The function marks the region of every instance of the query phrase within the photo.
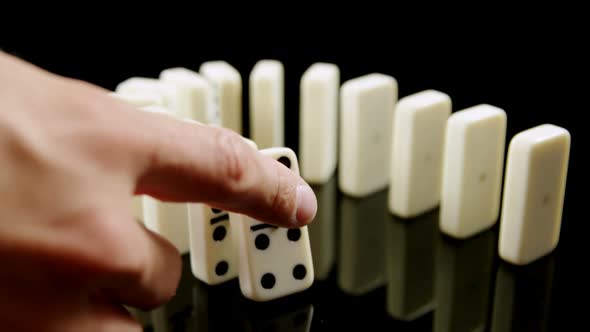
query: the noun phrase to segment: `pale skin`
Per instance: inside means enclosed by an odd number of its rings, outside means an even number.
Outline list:
[[[123,306],[151,309],[164,303],[174,295],[180,278],[181,262],[179,253],[170,243],[133,220],[130,198],[134,194],[147,194],[162,200],[182,202],[203,202],[218,208],[243,214],[283,227],[298,227],[310,223],[316,214],[317,204],[313,192],[303,179],[281,164],[249,147],[240,136],[228,130],[183,121],[164,114],[145,112],[110,96],[108,91],[88,83],[58,76],[0,51],[0,316],[1,328],[10,331],[141,331],[140,325],[132,319]]]

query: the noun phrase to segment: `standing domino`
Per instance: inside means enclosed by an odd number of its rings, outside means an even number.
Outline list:
[[[117,93],[126,94],[143,93],[156,94],[160,95],[163,100],[163,106],[167,108],[171,113],[177,114],[177,90],[175,86],[169,83],[163,82],[160,80],[152,78],[136,77],[132,77],[118,84],[115,90]]]
[[[451,112],[451,100],[448,95],[434,90],[427,90],[400,99],[396,107],[392,140],[391,184],[389,188],[389,208],[392,213],[404,218],[413,218],[434,208],[440,203],[440,196],[442,165],[445,131],[447,120]]]
[[[314,279],[314,273],[310,243],[307,226],[299,228],[281,228],[268,224],[262,223],[246,216],[231,213],[231,227],[235,228],[239,252],[239,280],[241,291],[247,298],[257,301],[267,301],[302,291],[310,287]],[[277,160],[295,172],[299,174],[298,162],[295,154],[290,148],[268,148],[260,152]]]
[[[315,184],[322,184],[327,182],[333,174],[336,168],[337,158],[338,93],[340,79],[338,67],[334,64],[322,63],[315,63],[303,74],[300,85],[301,94],[300,99],[300,151],[299,155],[302,176],[307,182]]]
[[[197,203],[189,204],[189,235],[191,266],[193,275],[200,280],[208,284],[213,285],[225,282],[238,276],[238,268],[237,253],[232,231],[231,231],[228,212],[213,208],[203,204]]]
[[[183,203],[163,202],[146,195],[142,198],[143,208],[144,222],[147,228],[161,235],[169,241],[178,249],[181,254],[189,253],[188,222],[188,217],[187,204]],[[154,106],[147,106],[142,108],[143,111],[167,114],[171,112],[166,108]]]
[[[440,217],[440,228],[443,233],[456,238],[467,238],[483,231],[494,225],[498,217],[499,212],[506,130],[506,115],[503,110],[490,105],[483,104],[456,112],[449,117],[447,124],[444,154]]]
[[[273,147],[280,147],[284,146],[284,69],[281,62],[274,60],[260,60],[253,68],[249,78],[250,100],[250,136],[257,144],[262,149]]]
[[[502,213],[500,228],[499,255],[508,262],[519,265],[527,264],[546,255],[555,249],[559,241],[562,213],[566,182],[571,138],[569,132],[563,128],[549,124],[545,124],[530,129],[517,134],[511,141],[508,154]]]
[[[170,68],[161,72],[160,77],[161,81],[174,85],[177,88],[178,114],[181,118],[188,118],[202,123],[220,125],[220,121],[218,111],[214,104],[212,87],[206,79],[197,73],[185,68]]]
[[[191,267],[193,275],[200,280],[210,285],[219,284],[232,279],[238,276],[238,264],[237,239],[230,223],[230,217],[228,212],[213,208],[201,203],[188,203],[189,215],[189,236]],[[252,140],[243,138],[253,149],[258,149]]]
[[[223,61],[210,61],[202,64],[199,69],[200,74],[204,76],[211,84],[213,89],[214,97],[213,97],[215,108],[219,114],[221,126],[232,130],[242,135],[242,79],[239,72],[227,62]]]
[[[353,79],[344,83],[341,88],[340,147],[339,174],[339,186],[342,192],[350,196],[357,197],[365,196],[385,188],[389,183],[389,173],[391,133],[394,109],[398,94],[397,82],[393,77],[381,74],[375,73]]]
[[[157,93],[144,92],[140,91],[129,93],[116,93],[118,92],[111,93],[111,96],[118,99],[140,108],[151,107],[161,108],[163,105],[163,99],[161,95]],[[145,196],[143,195],[135,195],[132,197],[133,215],[135,220],[142,223],[144,222],[143,203]]]

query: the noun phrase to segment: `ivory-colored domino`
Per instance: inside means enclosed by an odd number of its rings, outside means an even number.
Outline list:
[[[228,212],[213,208],[203,204],[196,203],[194,204],[189,204],[189,237],[191,264],[192,273],[195,277],[204,282],[211,285],[219,284],[232,279],[238,276],[238,269],[237,250],[231,229]]]
[[[188,217],[187,204],[183,203],[162,202],[146,195],[143,200],[144,222],[147,228],[161,235],[173,244],[174,244],[181,254],[189,253]]]
[[[391,133],[394,109],[398,94],[397,82],[393,77],[381,74],[375,73],[359,77],[345,82],[341,87],[340,143],[338,168],[339,187],[342,192],[350,196],[359,197],[371,194],[385,188],[389,183]]]
[[[189,222],[188,226],[191,264],[191,269],[194,276],[198,279],[210,285],[214,285],[222,283],[237,277],[239,272],[236,231],[231,226],[229,213],[209,206],[201,203],[188,203],[189,215]],[[253,141],[243,138],[253,149],[257,148]]]
[[[202,64],[199,69],[199,73],[209,80],[212,85],[214,95],[213,99],[220,121],[222,127],[230,129],[242,135],[242,79],[240,73],[228,63],[224,61],[209,61]]]
[[[336,168],[338,147],[337,143],[338,107],[338,96],[340,80],[339,68],[335,64],[321,63],[315,63],[306,70],[302,77],[300,84],[300,130],[299,141],[300,150],[299,155],[302,176],[308,183],[317,184],[322,184],[327,182],[333,174]]]
[[[283,64],[276,60],[261,60],[255,64],[250,74],[249,80],[250,102],[250,136],[257,144],[262,149],[273,147],[280,147],[284,146],[284,71]]]
[[[451,112],[451,100],[449,96],[441,92],[433,90],[426,90],[400,99],[396,107],[391,147],[392,151],[391,176],[389,190],[389,208],[392,213],[404,218],[412,218],[435,208],[440,202],[441,179],[445,131],[447,120]]]
[[[550,124],[545,124],[524,131],[518,134],[512,139],[509,147],[500,230],[499,253],[503,259],[513,264],[524,265],[550,253],[556,248],[559,240],[569,158],[570,144],[570,134],[566,129]]]
[[[181,254],[189,253],[188,220],[187,203],[162,202],[150,196],[144,195],[142,199],[144,223],[147,228],[161,235],[172,243],[178,249]],[[171,114],[169,110],[165,108],[156,106],[147,106],[141,108],[143,111],[167,114]]]
[[[134,91],[136,92],[128,93],[114,92],[109,94],[113,97],[131,104],[143,110],[153,108],[151,107],[162,108],[163,104],[163,99],[160,93],[152,93],[145,91]],[[144,222],[143,205],[144,195],[134,195],[132,198],[133,216],[135,220],[142,223]]]
[[[209,81],[202,76],[195,72],[186,68],[177,68],[168,68],[160,73],[160,80],[171,84],[175,86],[177,90],[178,111],[178,115],[183,118],[188,118],[203,123],[217,125],[221,125],[218,110],[215,106],[213,96],[213,90]]]
[[[137,107],[156,106],[164,107],[164,100],[161,94],[157,93],[144,92],[138,91],[130,93],[126,93],[114,92],[110,93],[111,96],[131,104]]]
[[[441,201],[440,206],[440,228],[443,233],[456,238],[466,238],[492,227],[496,222],[499,212],[506,132],[506,114],[502,109],[486,104],[482,104],[453,113],[448,119],[445,139]]]
[[[159,94],[163,100],[163,106],[175,114],[177,114],[177,90],[175,86],[169,83],[163,82],[161,80],[153,78],[137,77],[132,77],[118,84],[115,90],[115,92],[123,94],[145,93],[152,94]]]
[[[239,280],[241,292],[245,297],[257,301],[267,301],[303,291],[311,286],[314,280],[314,271],[308,230],[307,226],[299,228],[281,228],[268,224],[263,223],[246,216],[232,213],[230,217],[231,227],[235,229],[238,240],[239,264]],[[261,150],[262,153],[277,160],[295,172],[299,174],[298,162],[295,154],[290,148],[271,148]]]

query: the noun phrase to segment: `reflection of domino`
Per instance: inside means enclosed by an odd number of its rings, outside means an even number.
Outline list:
[[[209,124],[218,124],[218,115],[214,113],[218,110],[214,107],[213,92],[209,82],[203,77],[195,72],[185,68],[170,68],[161,72],[160,77],[161,81],[174,85],[177,90],[178,115],[182,118],[186,118]]]
[[[440,228],[443,233],[456,238],[467,238],[493,226],[496,222],[499,212],[506,130],[506,115],[503,110],[493,106],[483,104],[453,113],[448,119],[445,140],[440,215]]]
[[[337,283],[339,288],[348,294],[357,295],[362,295],[386,284],[387,280],[385,267],[386,247],[385,238],[387,210],[386,204],[387,196],[387,190],[381,190],[380,192],[358,199],[342,196],[340,202],[340,213],[338,261],[337,266]]]
[[[326,183],[334,173],[337,161],[337,138],[338,110],[339,70],[336,65],[325,63],[315,63],[303,74],[300,84],[300,149],[299,156],[301,167],[301,175],[307,182],[317,184]]]
[[[389,208],[392,213],[405,218],[411,218],[426,212],[436,207],[440,200],[441,176],[445,131],[447,120],[451,112],[451,100],[448,95],[434,90],[427,90],[402,98],[397,104],[395,114],[392,144],[391,183],[389,190]]]
[[[115,90],[115,92],[122,94],[145,93],[160,95],[163,100],[163,106],[170,110],[171,112],[176,114],[177,110],[177,90],[175,86],[169,83],[163,82],[160,80],[152,78],[136,77],[132,77],[118,84]]]
[[[389,183],[389,173],[391,134],[394,108],[398,93],[397,82],[393,77],[381,74],[370,74],[344,82],[341,88],[340,144],[338,165],[339,187],[342,192],[350,196],[360,197],[365,196],[385,188]]]
[[[212,123],[220,123],[222,127],[228,128],[242,135],[242,79],[239,72],[227,62],[223,61],[209,61],[202,64],[199,69],[199,73],[207,79],[213,89],[213,103],[216,110],[214,114],[218,115],[219,119],[214,119]]]
[[[231,226],[235,231],[239,255],[239,278],[240,288],[244,296],[255,301],[267,301],[303,291],[311,286],[314,280],[314,271],[308,229],[306,225],[300,228],[283,228],[260,222],[247,216],[231,213]],[[290,148],[270,148],[261,150],[260,152],[277,160],[298,174],[299,170],[296,155]]]
[[[261,149],[273,147],[280,147],[284,146],[284,69],[282,63],[276,60],[261,60],[254,65],[249,78],[250,100],[250,136],[257,144]]]
[[[570,135],[567,130],[550,124],[545,124],[530,129],[517,134],[511,141],[508,154],[500,230],[499,253],[504,260],[519,265],[527,264],[553,251],[558,243],[559,239],[569,157],[570,143]]]

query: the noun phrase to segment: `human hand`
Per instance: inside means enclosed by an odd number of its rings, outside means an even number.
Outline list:
[[[301,178],[278,162],[255,151],[238,135],[228,130],[182,121],[164,114],[145,112],[109,96],[108,91],[90,84],[58,76],[0,52],[0,157],[2,164],[0,175],[0,312],[1,327],[10,331],[140,331],[140,327],[124,309],[123,305],[149,310],[165,302],[174,294],[180,277],[181,263],[179,253],[170,243],[133,220],[130,200],[131,194],[146,194],[165,201],[202,202],[214,207],[243,214],[284,227],[299,227],[313,220],[317,207],[314,193]]]

